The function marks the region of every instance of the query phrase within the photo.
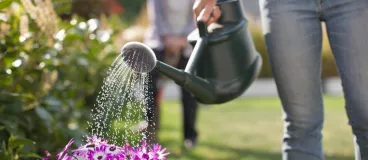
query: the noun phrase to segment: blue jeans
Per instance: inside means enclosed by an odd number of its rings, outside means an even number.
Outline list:
[[[321,85],[321,53],[322,33],[321,22],[325,21],[329,40],[342,82],[343,89],[346,102],[345,106],[350,125],[356,138],[356,159],[368,160],[368,0],[260,0],[260,5],[263,29],[274,76],[283,108],[283,115],[285,127],[283,141],[283,160],[320,160],[324,159],[322,147],[322,132],[324,118],[323,101]]]

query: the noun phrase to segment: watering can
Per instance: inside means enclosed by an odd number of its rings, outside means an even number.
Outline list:
[[[226,0],[224,1],[219,1],[217,5],[221,8],[222,14],[218,21],[212,28],[199,20],[197,23],[197,29],[192,32],[188,37],[189,43],[194,47],[185,70],[177,69],[156,59],[154,52],[147,46],[139,42],[129,42],[123,46],[122,53],[125,62],[135,71],[143,73],[153,71],[157,71],[169,78],[189,92],[195,97],[197,101],[203,104],[219,104],[228,102],[238,97],[244,93],[254,81],[260,71],[262,64],[262,58],[256,50],[250,34],[247,27],[247,20],[241,7],[239,0]]]

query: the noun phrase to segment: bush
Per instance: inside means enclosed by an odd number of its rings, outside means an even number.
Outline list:
[[[62,21],[58,18],[50,5],[40,10],[45,12],[32,12],[30,4],[23,3],[11,6],[3,1],[0,4],[1,9],[0,22],[0,105],[0,142],[4,144],[0,149],[0,159],[4,160],[11,159],[25,159],[24,157],[34,158],[44,154],[44,150],[59,151],[71,137],[75,137],[76,145],[81,144],[83,135],[85,135],[87,126],[86,122],[90,119],[90,109],[94,103],[96,94],[101,86],[102,80],[105,76],[106,70],[116,56],[111,38],[113,33],[107,28],[101,28],[103,22],[93,19],[86,21],[75,16],[71,21]]]
[[[263,65],[261,71],[259,75],[259,77],[272,77],[271,65],[270,65],[266,47],[261,25],[250,21],[249,24],[249,30],[251,33],[251,35],[257,51],[258,51],[261,56],[263,61]]]
[[[338,71],[337,73],[337,68],[334,57],[333,56],[331,51],[330,46],[326,32],[325,27],[323,27],[323,38],[322,55],[322,78],[327,78],[339,76]]]
[[[129,23],[133,22],[136,18],[136,16],[140,13],[146,2],[146,0],[118,0],[124,7],[124,16],[122,18],[128,23]]]

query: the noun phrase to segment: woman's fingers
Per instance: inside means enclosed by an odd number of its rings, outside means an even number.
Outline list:
[[[193,11],[194,13],[195,19],[197,19],[200,13],[205,6],[205,0],[196,0],[193,7]]]
[[[210,19],[211,13],[213,9],[214,8],[216,3],[213,4],[213,6],[210,2],[208,3],[207,3],[205,7],[202,10],[199,15],[198,18],[199,21],[206,22]]]
[[[206,22],[209,24],[215,21],[219,18],[219,14],[221,13],[218,7],[216,7],[216,0],[197,0],[194,5],[193,8],[194,14],[197,20],[204,22]],[[211,17],[211,13],[212,11],[217,12],[216,15],[218,17],[212,16],[214,17]],[[214,15],[216,14],[214,13],[213,13]]]
[[[208,21],[207,23],[210,24],[217,21],[219,18],[221,14],[221,11],[219,7],[217,6],[216,6],[213,8],[212,15]]]

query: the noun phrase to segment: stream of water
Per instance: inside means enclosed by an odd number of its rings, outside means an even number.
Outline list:
[[[98,95],[94,108],[92,110],[92,121],[88,123],[91,134],[97,136],[109,139],[110,142],[121,146],[127,139],[134,146],[139,144],[143,138],[147,136],[142,132],[138,132],[133,128],[136,126],[143,120],[147,121],[147,112],[151,112],[147,106],[152,99],[153,98],[148,91],[148,83],[150,80],[148,73],[140,73],[134,72],[131,68],[127,66],[126,57],[120,55],[115,60],[109,69],[107,77],[104,80],[101,90]],[[137,61],[132,55],[128,60],[132,63],[139,65]]]

